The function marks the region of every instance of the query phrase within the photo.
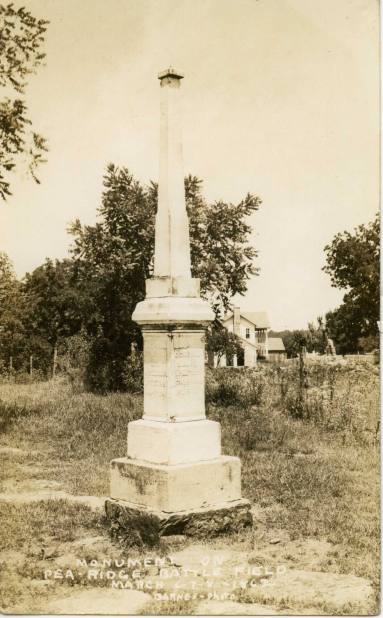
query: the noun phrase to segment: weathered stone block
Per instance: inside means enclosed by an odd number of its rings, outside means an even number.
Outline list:
[[[142,419],[128,423],[128,458],[136,459],[154,463],[175,465],[176,464],[215,459],[221,456],[221,431],[219,422],[207,420],[173,423],[147,420]]]
[[[147,330],[143,331],[144,341],[144,418],[171,422],[201,419],[205,419],[205,410],[204,377],[205,373],[204,360],[204,331],[198,330],[186,331],[175,328],[170,332],[166,330]]]
[[[173,512],[201,508],[240,499],[241,497],[240,461],[237,457],[222,456],[214,460],[186,464],[170,465],[155,464],[139,460],[134,460],[126,458],[116,459],[111,462],[111,498],[128,501],[138,506],[144,506],[158,511]]]
[[[211,506],[169,513],[154,510],[138,506],[122,500],[107,499],[105,503],[106,514],[116,535],[127,536],[138,531],[143,542],[153,544],[162,536],[180,534],[201,538],[240,530],[253,524],[249,501],[242,499],[227,502]]]
[[[146,280],[146,298],[159,298],[174,295],[184,297],[198,298],[200,295],[200,281],[198,278],[184,277],[179,276],[175,277],[167,277],[153,277]]]
[[[149,325],[163,325],[192,324],[206,324],[212,321],[215,316],[208,303],[202,298],[174,296],[167,297],[147,298],[143,301],[137,304],[132,316],[132,319],[142,326]]]

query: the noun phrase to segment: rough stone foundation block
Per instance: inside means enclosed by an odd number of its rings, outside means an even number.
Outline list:
[[[241,499],[240,461],[237,457],[222,456],[214,460],[184,464],[170,465],[153,464],[149,462],[124,458],[116,459],[111,462],[111,498],[130,502],[138,507],[143,506],[156,511],[174,512],[207,507],[218,504]]]
[[[208,420],[173,423],[146,420],[142,419],[128,423],[128,458],[146,461],[153,463],[173,465],[215,459],[221,457],[221,438],[220,423]]]
[[[107,499],[105,503],[106,514],[113,530],[118,535],[128,535],[139,536],[141,541],[152,544],[158,542],[160,536],[182,534],[197,537],[207,537],[226,532],[234,532],[253,525],[251,506],[248,500],[242,499],[206,507],[169,513],[138,506],[122,500]]]

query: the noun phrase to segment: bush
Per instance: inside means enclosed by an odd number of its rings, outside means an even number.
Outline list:
[[[239,368],[215,368],[217,369],[207,371],[206,386],[206,401],[215,403],[226,406],[237,405],[249,406],[262,404],[265,387],[265,378],[261,371],[255,369]]]
[[[129,357],[125,362],[123,374],[123,383],[126,390],[131,393],[143,393],[143,356],[142,352],[137,351]]]
[[[83,389],[86,375],[86,369],[89,362],[90,352],[90,341],[85,331],[82,330],[77,334],[65,339],[61,349],[58,365],[58,370],[65,374],[74,390],[79,391]]]
[[[117,341],[112,341],[100,333],[91,339],[90,343],[88,360],[85,373],[85,387],[92,392],[104,394],[108,392],[119,391],[125,390],[124,377],[125,368],[127,357],[127,345],[123,346]]]

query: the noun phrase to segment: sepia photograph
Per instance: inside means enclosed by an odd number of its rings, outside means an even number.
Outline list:
[[[4,615],[255,616],[372,616],[380,613],[380,5],[377,0],[15,0],[0,3],[0,607]]]

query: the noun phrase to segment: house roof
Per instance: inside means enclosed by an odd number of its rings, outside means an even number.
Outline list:
[[[247,320],[252,323],[253,323],[256,328],[263,329],[270,328],[269,320],[266,312],[262,311],[260,312],[256,312],[240,311],[240,315]],[[230,312],[224,316],[223,321],[225,321],[233,317],[233,312]]]
[[[285,348],[282,338],[278,338],[270,337],[268,339],[268,348],[269,352],[279,352],[286,351]]]

